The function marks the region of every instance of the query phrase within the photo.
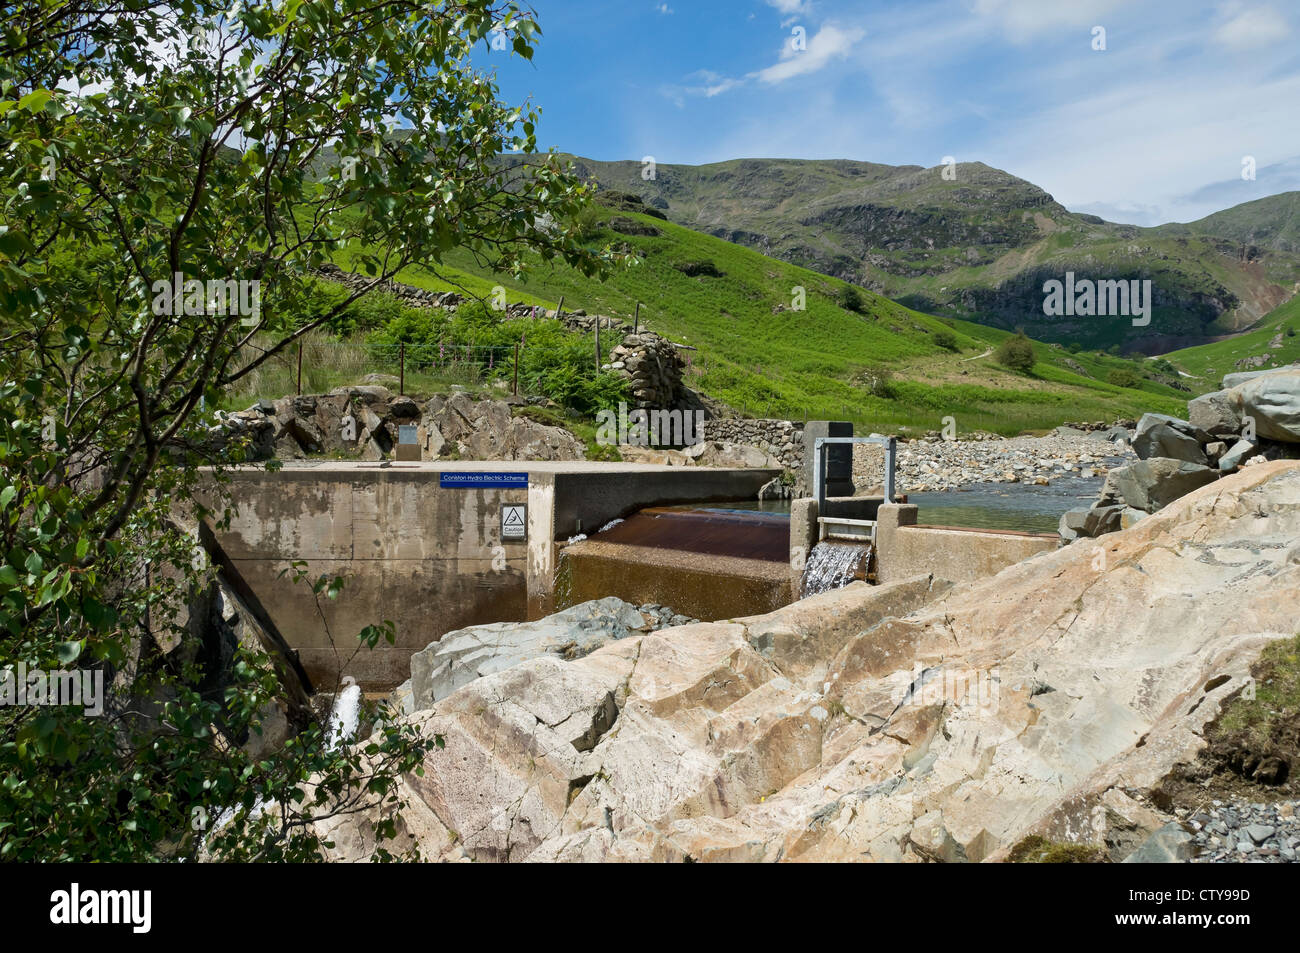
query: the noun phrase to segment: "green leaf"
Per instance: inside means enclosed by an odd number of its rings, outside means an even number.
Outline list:
[[[33,114],[44,110],[46,106],[53,97],[53,93],[45,89],[37,89],[21,98],[18,104],[20,108],[24,109]]]

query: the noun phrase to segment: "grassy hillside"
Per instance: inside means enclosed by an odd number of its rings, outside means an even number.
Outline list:
[[[1034,337],[1091,348],[1109,347],[1158,353],[1248,327],[1288,298],[1300,276],[1300,255],[1292,244],[1294,196],[1266,198],[1193,225],[1143,229],[1070,212],[1037,186],[980,163],[957,163],[954,178],[943,178],[942,167],[892,166],[846,161],[743,159],[701,166],[658,165],[653,179],[645,179],[639,162],[599,162],[576,157],[576,168],[605,187],[634,193],[677,223],[754,248],[768,255],[856,283],[919,310],[1010,328],[1022,326]],[[1147,327],[1137,328],[1122,318],[1061,319],[1042,315],[1042,282],[1068,271],[1082,278],[1151,278],[1161,302]]]
[[[1186,395],[1153,380],[1128,389],[1105,382],[1115,369],[1142,370],[1138,364],[1102,354],[1072,354],[1044,344],[1036,347],[1037,364],[1028,376],[999,367],[989,353],[1008,333],[984,326],[922,314],[867,292],[860,292],[860,314],[841,306],[847,283],[647,215],[596,207],[587,226],[592,247],[618,243],[636,251],[641,261],[596,284],[567,268],[534,261],[526,282],[484,272],[467,252],[452,252],[437,271],[414,266],[398,277],[410,284],[437,290],[459,287],[485,296],[496,283],[507,287],[509,299],[553,306],[563,295],[566,307],[630,319],[639,300],[642,325],[691,347],[691,386],[742,411],[759,416],[849,419],[868,429],[940,429],[944,416],[954,416],[960,430],[987,429],[1007,433],[1051,427],[1067,420],[1129,418],[1149,409],[1179,411]],[[707,262],[721,274],[691,276],[678,267]],[[805,288],[806,310],[792,310],[795,287]],[[354,256],[344,249],[335,259],[346,268]],[[935,342],[942,332],[950,333],[952,350]],[[621,228],[658,234],[625,234],[611,230],[611,222]]]
[[[1268,360],[1261,367],[1273,367],[1300,362],[1300,297],[1292,299],[1266,316],[1254,330],[1232,338],[1173,352],[1165,356],[1169,361],[1188,373],[1200,391],[1216,390],[1224,374],[1257,368],[1251,365],[1237,363],[1252,357],[1263,356]]]

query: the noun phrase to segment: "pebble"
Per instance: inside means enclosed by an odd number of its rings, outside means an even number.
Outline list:
[[[1207,807],[1195,813],[1188,823],[1194,833],[1193,841],[1201,853],[1191,862],[1198,863],[1232,863],[1248,858],[1253,862],[1276,863],[1297,863],[1300,844],[1300,821],[1295,812],[1297,801],[1262,804],[1243,801],[1224,802],[1216,800]]]
[[[1023,483],[1044,486],[1065,476],[1092,477],[1104,475],[1109,469],[1133,462],[1137,457],[1126,443],[1105,440],[1099,433],[1087,434],[1076,431],[1054,431],[1046,436],[1005,438],[990,434],[977,434],[950,441],[935,437],[920,438],[898,443],[896,464],[896,485],[899,492],[925,492],[944,491],[981,483]],[[862,485],[879,482],[880,458],[877,451],[856,448],[854,460],[855,483]]]

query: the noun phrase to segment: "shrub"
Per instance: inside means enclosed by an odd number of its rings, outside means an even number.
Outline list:
[[[1138,387],[1142,381],[1132,370],[1125,368],[1118,368],[1109,372],[1107,376],[1107,382],[1112,385],[1120,387],[1131,388]]]
[[[854,313],[864,313],[866,307],[865,302],[859,290],[855,286],[847,285],[840,289],[838,300],[840,307]]]
[[[1009,369],[1027,374],[1036,363],[1032,343],[1023,332],[1019,332],[1014,336],[1005,339],[997,348],[994,356],[996,361]]]
[[[937,330],[933,337],[933,341],[936,346],[954,352],[959,350],[958,342],[955,335],[952,331],[944,329]]]
[[[718,269],[715,263],[709,260],[680,261],[674,265],[676,269],[689,277],[707,276],[712,277],[721,277],[723,273]]]

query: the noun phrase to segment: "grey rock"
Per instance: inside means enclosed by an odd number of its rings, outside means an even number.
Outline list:
[[[1218,466],[1221,472],[1232,472],[1247,460],[1260,452],[1260,445],[1256,442],[1242,439],[1233,444],[1219,459]]]
[[[1194,854],[1193,837],[1178,824],[1173,821],[1153,832],[1135,851],[1124,858],[1123,863],[1177,863],[1189,860]]]
[[[1088,510],[1085,520],[1083,534],[1091,537],[1095,537],[1120,530],[1121,511],[1125,508],[1121,505],[1103,505],[1099,504]]]
[[[1058,533],[1064,540],[1071,541],[1078,538],[1085,528],[1089,511],[1086,506],[1069,510],[1062,514],[1058,527]]]
[[[1261,844],[1274,835],[1275,829],[1274,827],[1262,824],[1251,824],[1245,828],[1245,833],[1257,844]]]
[[[1133,464],[1110,471],[1103,486],[1102,499],[1122,501],[1129,506],[1147,513],[1155,512],[1174,500],[1216,479],[1219,473],[1209,467],[1171,458],[1156,458],[1147,460],[1140,460]]]
[[[1133,448],[1140,459],[1169,458],[1204,465],[1208,462],[1200,444],[1208,441],[1209,435],[1185,421],[1165,415],[1148,413],[1141,418],[1132,441]]]
[[[1286,369],[1265,374],[1242,383],[1232,390],[1235,399],[1240,401],[1243,419],[1248,416],[1254,419],[1256,434],[1260,437],[1287,443],[1300,443],[1300,369]]]
[[[642,631],[646,625],[644,616],[633,606],[615,597],[586,602],[533,622],[484,624],[452,631],[411,657],[411,688],[414,710],[424,710],[462,686],[482,676],[509,668],[522,662],[548,655],[569,659],[583,656],[608,643]]]
[[[1220,390],[1203,395],[1188,402],[1189,421],[1192,426],[1197,427],[1212,436],[1228,436],[1238,434],[1241,429],[1241,408],[1232,391]]]

